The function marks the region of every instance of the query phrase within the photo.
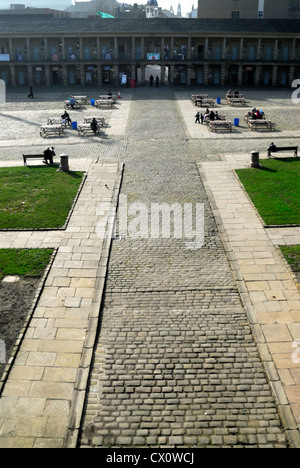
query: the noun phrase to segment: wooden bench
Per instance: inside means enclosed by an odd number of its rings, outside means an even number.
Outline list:
[[[44,125],[46,126],[41,126],[40,131],[40,136],[43,137],[50,135],[57,135],[61,136],[65,133],[64,132],[62,125]]]
[[[83,123],[85,124],[79,124],[77,130],[79,135],[86,135],[90,134],[94,135],[95,134],[91,127],[92,126],[88,123]],[[97,131],[96,129],[96,134],[99,134],[100,132],[100,127],[98,127]]]
[[[232,125],[231,121],[221,120],[216,120],[210,121],[209,119],[208,124],[209,122],[209,127],[211,131],[216,131],[219,129],[226,129],[230,131],[231,133],[232,129]]]
[[[27,159],[43,159],[43,162],[46,163],[45,156],[44,154],[23,154],[22,157],[23,155],[24,166],[27,166]]]
[[[270,130],[272,130],[274,125],[270,120],[262,119],[255,119],[253,120],[249,119],[248,122],[248,126],[249,126],[251,130],[259,128],[266,127]]]
[[[297,157],[298,155],[298,146],[288,146],[286,147],[275,147],[272,149],[268,149],[268,157],[269,157],[273,156],[271,154],[273,151],[274,153],[281,152],[293,151],[294,152],[294,156]]]

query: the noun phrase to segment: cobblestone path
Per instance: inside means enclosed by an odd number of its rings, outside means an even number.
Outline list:
[[[157,96],[148,101],[138,89],[132,106],[124,153],[125,169],[122,194],[127,196],[128,203],[142,203],[149,207],[151,203],[205,203],[205,245],[199,249],[191,249],[184,239],[124,238],[113,242],[102,314],[102,322],[95,354],[80,443],[80,447],[239,447],[243,446],[286,447],[287,443],[269,385],[237,289],[195,162],[195,154],[199,158],[199,146],[187,139],[180,113],[171,90],[156,90]]]

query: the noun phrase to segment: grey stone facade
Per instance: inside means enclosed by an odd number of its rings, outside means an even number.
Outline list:
[[[244,85],[289,86],[294,79],[300,78],[300,23],[297,19],[292,21],[272,20],[240,20],[138,19],[110,19],[32,18],[32,21],[8,18],[1,20],[0,45],[0,79],[12,86],[43,84],[49,86],[53,84],[70,85],[120,85],[122,75],[126,75],[128,84],[134,85],[133,80],[141,85],[145,84],[149,75],[149,66],[154,64],[160,67],[159,76],[162,84],[239,86]]]

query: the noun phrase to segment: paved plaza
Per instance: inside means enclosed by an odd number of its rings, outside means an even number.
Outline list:
[[[21,92],[8,93],[7,104],[0,105],[0,166],[23,165],[22,152],[41,152],[47,146],[54,146],[57,154],[69,154],[70,169],[86,171],[87,177],[67,227],[64,231],[0,231],[0,248],[55,248],[55,255],[40,296],[2,390],[0,402],[0,447],[127,447],[205,447],[300,447],[300,366],[298,353],[300,336],[300,295],[295,279],[278,249],[279,245],[300,244],[300,228],[265,229],[234,173],[234,169],[251,165],[251,151],[258,150],[264,158],[271,140],[278,145],[298,145],[300,108],[292,103],[290,90],[242,89],[250,107],[259,107],[276,125],[274,132],[250,131],[242,119],[248,107],[231,108],[222,100],[218,110],[231,120],[238,117],[241,124],[230,133],[210,133],[207,127],[195,124],[195,109],[190,100],[193,88],[124,89],[115,109],[99,110],[87,105],[85,109],[70,112],[72,119],[81,122],[85,116],[104,115],[109,123],[100,136],[80,137],[75,130],[68,129],[63,137],[41,139],[38,128],[49,117],[63,113],[62,104],[70,90],[36,92],[36,99],[28,102]],[[177,237],[173,231],[165,238],[146,235],[135,237],[119,225],[114,233],[114,216],[125,198],[130,208],[150,211],[153,204],[204,206],[204,244],[200,245]],[[225,96],[226,89],[213,88],[206,91],[214,97]],[[90,88],[86,92],[92,99],[98,91]]]

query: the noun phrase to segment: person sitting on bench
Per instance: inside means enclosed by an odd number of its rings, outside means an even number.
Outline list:
[[[53,164],[53,158],[56,154],[55,155],[54,147],[48,147],[44,152],[45,163],[48,164]]]
[[[66,121],[67,124],[70,125],[71,125],[72,121],[67,111],[65,111],[64,114],[61,115],[61,118]]]
[[[276,145],[272,142],[268,149],[268,154],[270,154],[272,152],[276,152]]]
[[[97,133],[98,129],[98,124],[95,118],[94,117],[91,123],[91,128],[95,135]]]

